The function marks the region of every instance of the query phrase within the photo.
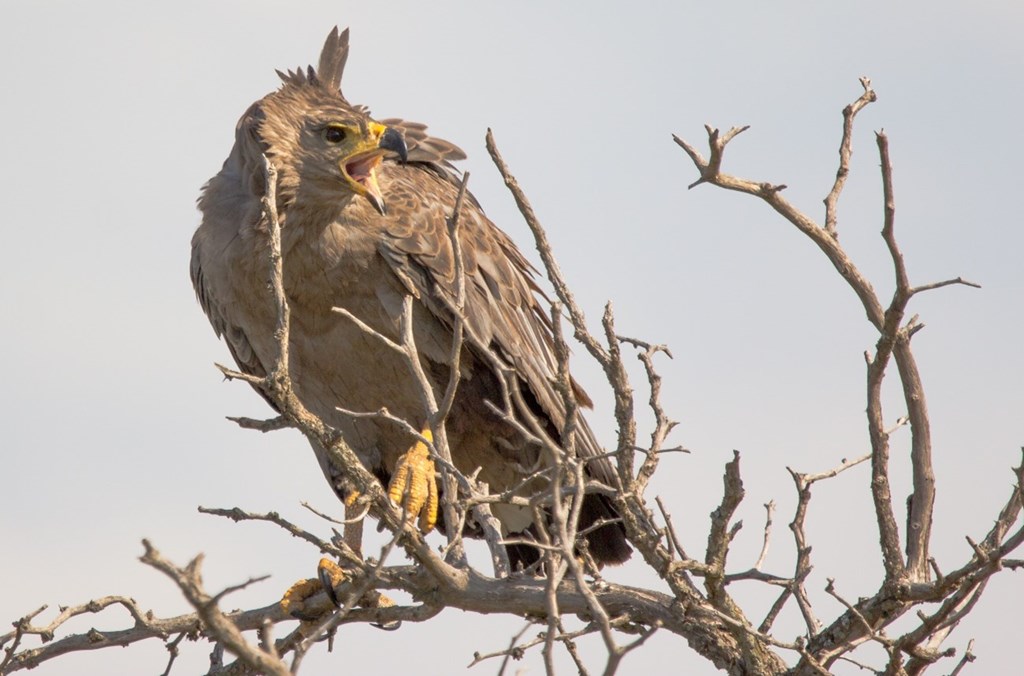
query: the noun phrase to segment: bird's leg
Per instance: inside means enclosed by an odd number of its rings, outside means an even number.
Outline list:
[[[388,493],[391,500],[402,507],[410,518],[418,517],[418,524],[421,531],[426,534],[436,526],[438,511],[438,492],[435,474],[435,466],[426,443],[418,439],[415,444],[398,459],[390,481]],[[424,438],[432,442],[433,438],[429,428],[424,428],[421,433]]]
[[[390,499],[400,506],[410,518],[418,518],[418,526],[424,534],[435,528],[438,515],[438,492],[435,475],[435,466],[426,443],[418,439],[415,444],[399,458],[392,474],[388,492]],[[318,564],[317,578],[300,580],[291,586],[285,593],[280,602],[286,612],[300,620],[313,620],[312,613],[305,608],[306,602],[322,590],[336,607],[341,607],[339,588],[352,581],[342,568],[332,560],[323,557]],[[361,511],[357,501],[360,495],[357,491],[350,491],[344,500],[346,508],[345,542],[361,556],[362,520],[353,519],[353,513]],[[359,602],[364,607],[387,607],[395,604],[386,596],[371,590]],[[434,440],[428,427],[421,432],[422,436],[429,441]],[[391,626],[380,625],[384,629],[395,628]]]
[[[363,518],[359,518],[363,513],[363,509],[353,501],[345,500],[345,522],[343,530],[343,537],[345,542],[353,551],[358,557],[363,558],[362,550]]]
[[[322,591],[326,593],[329,599],[336,607],[340,607],[339,586],[346,582],[349,577],[339,565],[330,559],[322,558],[319,563],[316,577],[299,580],[287,589],[280,601],[282,608],[289,614],[305,622],[317,620],[317,614],[310,608],[306,607],[308,601]],[[345,492],[344,502],[345,506],[344,542],[362,559],[362,547],[363,519],[366,513],[365,507],[359,499],[362,494],[350,487]],[[380,607],[388,603],[376,603],[371,607]],[[319,611],[321,615],[329,609]],[[339,492],[345,489],[338,488]]]

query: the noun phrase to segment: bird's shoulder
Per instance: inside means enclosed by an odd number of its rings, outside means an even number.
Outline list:
[[[413,276],[419,287],[430,286],[434,292],[446,294],[449,300],[454,298],[456,278],[455,262],[449,225],[459,189],[459,177],[452,172],[436,165],[396,164],[385,165],[384,176],[388,212],[380,243],[381,253],[392,265]],[[537,297],[539,289],[534,280],[534,269],[509,236],[489,220],[471,194],[467,193],[458,216],[458,236],[466,282],[466,309],[472,324],[475,315],[481,328],[496,321],[507,323],[521,313],[533,314],[540,308]],[[532,327],[531,333],[542,327]]]

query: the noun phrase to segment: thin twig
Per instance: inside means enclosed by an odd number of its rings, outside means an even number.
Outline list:
[[[291,672],[279,658],[248,643],[237,626],[221,612],[217,606],[217,600],[230,590],[242,589],[257,580],[254,579],[242,584],[234,586],[212,597],[206,593],[201,584],[200,569],[202,562],[202,555],[197,556],[184,568],[179,568],[166,560],[148,541],[144,540],[145,553],[140,560],[167,575],[175,582],[185,597],[195,609],[207,628],[216,639],[224,644],[250,667],[256,671],[274,676],[291,676]]]
[[[835,181],[831,190],[824,200],[826,213],[824,230],[837,238],[837,205],[839,197],[844,187],[849,171],[849,167],[852,154],[852,136],[854,119],[857,113],[868,104],[877,100],[877,96],[871,87],[870,79],[863,76],[860,80],[865,92],[855,101],[844,108],[843,113],[844,120],[842,138],[839,152],[840,160]]]

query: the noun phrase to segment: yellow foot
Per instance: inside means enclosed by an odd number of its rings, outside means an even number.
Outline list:
[[[342,605],[341,588],[349,579],[344,570],[332,559],[322,558],[318,564],[317,577],[298,581],[287,590],[280,601],[283,610],[291,616],[304,622],[312,622],[325,614],[323,609],[316,613],[306,605],[319,592],[324,591],[333,605],[340,608]],[[394,600],[374,590],[369,590],[359,600],[358,605],[367,608],[384,608],[394,606]],[[401,623],[397,621],[374,625],[381,629],[390,630],[397,629]]]
[[[318,565],[318,579],[322,587],[333,604],[337,607],[341,606],[337,589],[346,579],[346,575],[344,571],[337,563],[330,559],[326,558],[321,558]]]
[[[333,604],[340,607],[338,588],[346,581],[347,577],[343,569],[336,562],[323,557],[318,564],[318,573],[316,578],[300,580],[292,585],[285,593],[281,599],[280,604],[285,612],[298,619],[308,622],[325,613],[326,609],[322,608],[318,612],[314,612],[313,608],[307,607],[307,602],[323,590]]]
[[[418,524],[421,531],[426,534],[436,526],[438,509],[438,494],[435,476],[435,467],[427,445],[418,440],[415,445],[399,458],[393,473],[388,492],[391,500],[404,508],[408,516],[414,518],[418,516]],[[432,435],[429,429],[424,429],[421,434],[427,439],[432,441]]]
[[[348,579],[344,570],[331,559],[321,558],[318,567],[318,578],[331,601],[338,608],[342,607],[342,602],[339,596],[339,587]],[[385,595],[375,590],[368,590],[359,600],[358,605],[365,608],[383,608],[395,606],[394,601]],[[395,630],[401,625],[400,620],[387,623],[373,624],[377,627],[386,630]]]
[[[289,615],[303,621],[313,621],[320,615],[307,608],[307,602],[324,588],[318,578],[300,580],[293,584],[284,594],[279,602],[283,610]]]

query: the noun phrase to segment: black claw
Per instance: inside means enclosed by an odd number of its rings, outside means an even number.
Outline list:
[[[328,597],[335,606],[340,608],[341,604],[340,600],[337,596],[334,586],[333,580],[329,571],[325,568],[318,568],[318,578]]]

